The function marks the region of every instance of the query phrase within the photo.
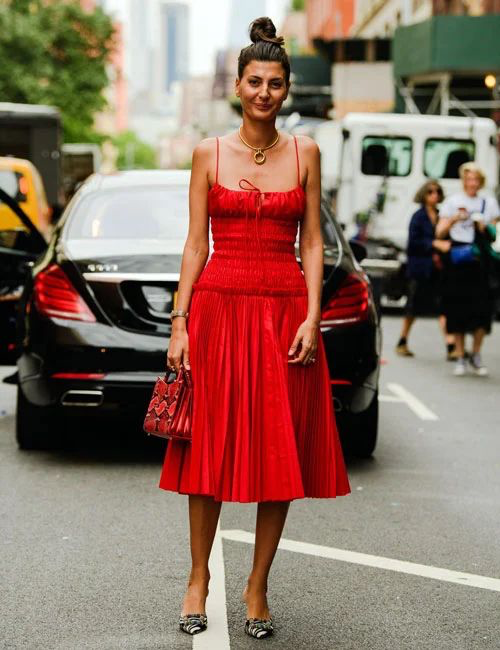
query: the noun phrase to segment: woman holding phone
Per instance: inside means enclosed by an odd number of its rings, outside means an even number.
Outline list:
[[[493,303],[489,287],[487,255],[477,256],[470,255],[461,259],[453,253],[471,253],[473,244],[479,244],[492,236],[486,225],[496,222],[500,215],[500,211],[497,200],[492,196],[483,195],[478,193],[485,183],[485,175],[475,163],[469,162],[460,166],[459,171],[463,186],[463,191],[450,196],[442,205],[436,233],[438,237],[451,239],[452,248],[444,271],[443,284],[443,308],[446,316],[448,332],[455,335],[457,359],[453,374],[460,376],[465,375],[467,370],[465,355],[465,333],[473,334],[473,349],[469,360],[472,372],[483,377],[489,373],[481,358],[481,348],[484,336],[491,331]]]

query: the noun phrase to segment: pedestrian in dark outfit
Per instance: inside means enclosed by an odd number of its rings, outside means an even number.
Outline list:
[[[180,629],[192,635],[208,628],[205,605],[210,579],[209,560],[222,502],[258,502],[253,565],[242,596],[247,608],[244,631],[258,640],[273,634],[273,623],[267,601],[268,576],[286,519],[290,501],[305,497],[326,498],[349,494],[350,488],[336,424],[326,355],[319,329],[323,265],[323,247],[320,216],[320,161],[318,145],[307,136],[296,137],[276,130],[276,119],[290,88],[290,65],[283,43],[270,19],[264,16],[251,23],[250,44],[239,55],[235,92],[241,101],[243,120],[239,131],[202,141],[194,151],[190,187],[190,225],[182,261],[177,307],[173,312],[172,332],[167,356],[169,365],[179,371],[181,364],[192,369],[193,389],[192,442],[169,441],[158,487],[188,495],[192,567],[179,621]],[[299,225],[300,249],[303,273],[296,259],[294,246]],[[210,224],[213,232],[214,252],[208,261]]]
[[[439,295],[440,275],[440,254],[448,252],[451,242],[436,238],[435,230],[438,219],[438,204],[443,201],[444,196],[442,188],[436,180],[429,180],[420,188],[415,196],[414,201],[422,206],[414,213],[410,222],[407,252],[408,257],[407,266],[408,286],[406,312],[403,322],[400,338],[396,347],[397,353],[401,356],[410,357],[414,356],[408,347],[408,339],[410,331],[416,317],[440,313],[440,299]],[[444,316],[440,316],[440,324],[447,341],[447,351],[448,359],[453,353],[454,344],[453,338],[446,334],[446,325]]]
[[[480,351],[485,334],[490,333],[493,313],[493,302],[490,284],[490,261],[488,251],[490,243],[495,239],[495,230],[487,227],[498,220],[500,211],[497,200],[492,196],[480,196],[479,191],[485,184],[485,175],[475,163],[465,163],[459,168],[464,190],[449,197],[443,204],[437,228],[437,235],[443,238],[450,237],[452,244],[452,248],[446,260],[443,276],[443,305],[447,321],[448,332],[455,335],[458,358],[454,371],[454,375],[461,376],[466,375],[465,342],[465,333],[473,334],[473,349],[469,360],[472,371],[478,375],[488,375],[488,370],[482,361]],[[468,257],[459,258],[461,252]]]

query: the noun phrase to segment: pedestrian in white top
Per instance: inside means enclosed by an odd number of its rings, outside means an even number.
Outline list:
[[[438,237],[451,239],[451,250],[446,263],[443,278],[443,309],[446,316],[448,332],[455,335],[457,358],[454,374],[460,376],[466,374],[465,347],[465,333],[473,333],[473,346],[470,364],[476,375],[487,375],[488,371],[480,356],[482,342],[485,334],[490,333],[493,313],[493,301],[490,289],[489,277],[491,260],[488,255],[489,244],[495,237],[495,229],[488,228],[488,224],[495,224],[500,217],[500,210],[496,198],[478,193],[485,183],[485,175],[475,163],[469,162],[460,166],[459,171],[463,186],[463,191],[450,196],[442,205],[436,231]]]

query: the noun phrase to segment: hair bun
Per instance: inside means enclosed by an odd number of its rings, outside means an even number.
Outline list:
[[[256,19],[250,24],[249,33],[251,41],[255,44],[260,41],[270,42],[280,47],[284,45],[284,37],[276,37],[276,28],[272,20],[268,17],[261,17]]]

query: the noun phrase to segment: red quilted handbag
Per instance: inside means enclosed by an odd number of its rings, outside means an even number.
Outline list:
[[[163,438],[190,441],[191,437],[192,410],[193,404],[193,389],[191,372],[182,365],[176,377],[173,372],[170,376],[158,377],[153,392],[152,398],[148,407],[144,422],[144,431],[150,435],[155,435]],[[170,380],[171,376],[175,377],[174,381]]]

